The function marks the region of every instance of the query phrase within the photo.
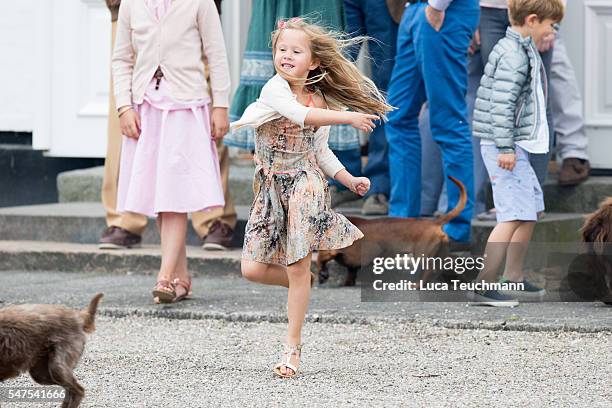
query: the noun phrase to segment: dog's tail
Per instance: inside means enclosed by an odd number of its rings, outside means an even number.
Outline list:
[[[462,182],[450,175],[447,177],[454,182],[460,190],[460,195],[459,200],[455,208],[446,214],[436,219],[435,222],[441,225],[443,225],[447,223],[454,218],[458,216],[465,207],[467,200],[467,195],[465,187]]]
[[[85,332],[90,333],[95,330],[95,315],[97,310],[98,304],[103,295],[102,293],[97,293],[93,298],[87,308],[81,311],[81,316],[83,319],[83,328]]]

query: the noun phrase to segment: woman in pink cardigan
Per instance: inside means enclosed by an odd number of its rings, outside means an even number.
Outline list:
[[[161,238],[162,258],[160,270],[153,294],[156,303],[176,302],[191,294],[191,278],[188,272],[185,243],[188,213],[224,206],[224,200],[214,139],[223,137],[229,126],[227,109],[230,88],[229,71],[221,26],[213,0],[122,0],[119,12],[116,43],[112,60],[114,87],[123,138],[119,178],[117,211],[134,212],[157,217]],[[203,61],[204,57],[208,60],[212,92],[208,91]]]

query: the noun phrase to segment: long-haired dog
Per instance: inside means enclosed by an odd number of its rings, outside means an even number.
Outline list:
[[[66,390],[62,408],[77,408],[84,396],[84,389],[77,381],[73,372],[84,350],[86,339],[86,333],[92,333],[95,329],[95,316],[98,304],[103,295],[100,293],[95,295],[85,310],[75,310],[59,305],[41,305],[35,304],[13,305],[0,309],[0,382],[28,371],[36,382],[43,385],[59,385]]]
[[[348,216],[349,221],[359,228],[364,233],[364,238],[356,241],[349,247],[336,250],[320,250],[317,254],[317,266],[319,283],[325,283],[329,277],[328,264],[332,259],[348,269],[348,274],[344,282],[344,286],[355,286],[357,274],[361,267],[369,264],[377,257],[393,257],[399,254],[413,254],[413,256],[420,256],[431,257],[448,253],[448,236],[443,230],[443,226],[461,213],[465,206],[467,201],[466,189],[462,183],[451,175],[447,177],[458,186],[460,193],[460,198],[454,209],[436,219],[428,219],[385,217],[366,219],[360,217]],[[422,272],[422,280],[427,281],[433,271],[425,268]]]
[[[584,278],[590,280],[590,285],[598,295],[598,298],[608,305],[612,305],[612,197],[608,197],[602,202],[597,210],[586,217],[585,222],[580,231],[582,235],[582,239],[587,245],[587,253],[590,255],[588,259],[590,276]]]

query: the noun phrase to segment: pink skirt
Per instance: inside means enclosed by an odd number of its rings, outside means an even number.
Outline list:
[[[155,216],[161,212],[190,213],[224,206],[224,197],[215,142],[211,136],[209,108],[207,104],[166,105],[161,109],[151,104],[150,99],[146,98],[137,108],[141,118],[142,129],[139,139],[123,137],[119,175],[117,211],[141,213],[150,216]]]

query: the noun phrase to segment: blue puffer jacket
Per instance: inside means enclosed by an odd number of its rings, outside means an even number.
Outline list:
[[[481,80],[476,99],[473,120],[473,135],[480,138],[493,139],[500,153],[514,152],[514,142],[522,140],[533,140],[538,133],[539,127],[546,112],[546,107],[541,105],[537,97],[537,81],[542,81],[543,72],[541,59],[531,37],[524,38],[514,30],[508,27],[505,37],[498,42],[491,52]]]

